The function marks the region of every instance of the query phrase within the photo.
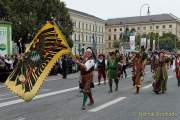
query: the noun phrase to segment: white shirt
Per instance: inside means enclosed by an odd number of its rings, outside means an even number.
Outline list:
[[[85,65],[86,71],[89,71],[93,66],[94,68],[95,63],[93,59],[86,61]]]

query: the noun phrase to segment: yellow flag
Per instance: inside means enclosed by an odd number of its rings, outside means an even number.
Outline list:
[[[21,58],[18,63],[16,67],[9,76],[6,81],[5,84],[12,92],[19,96],[26,101],[29,101],[33,99],[33,98],[38,92],[43,83],[43,82],[56,62],[62,55],[71,53],[71,50],[62,34],[57,25],[53,22],[49,21],[40,29],[31,43],[29,47],[30,48],[27,48],[25,53]]]

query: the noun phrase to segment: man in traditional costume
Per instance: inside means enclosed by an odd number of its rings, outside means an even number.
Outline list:
[[[98,80],[99,84],[98,85],[102,84],[101,83],[101,78],[102,76],[104,80],[104,84],[106,84],[106,72],[105,71],[106,67],[105,60],[105,56],[102,54],[101,53],[98,57],[97,63],[98,75]]]
[[[92,55],[92,52],[89,48],[85,53],[83,57],[83,62],[81,62],[77,60],[74,61],[79,65],[80,65],[81,75],[81,83],[83,91],[84,97],[83,95],[83,99],[82,110],[85,110],[86,108],[86,102],[88,97],[89,97],[90,103],[87,105],[93,105],[94,103],[94,102],[91,91],[93,76],[93,72],[95,63]]]
[[[162,50],[159,54],[159,58],[157,62],[157,67],[155,75],[155,82],[153,84],[154,92],[157,94],[159,94],[160,91],[162,91],[162,93],[166,93],[165,92],[167,89],[167,82],[168,76],[167,67],[168,61],[167,57],[166,57],[164,52]]]
[[[140,54],[141,53],[136,53],[136,55],[134,59],[133,60],[133,76],[132,74],[133,78],[132,76],[133,82],[133,86],[137,87],[136,88],[136,94],[139,94],[140,89],[141,85],[141,80],[143,76],[143,71],[144,67],[143,60]]]
[[[110,93],[114,92],[112,90],[112,85],[113,79],[116,85],[115,91],[119,90],[118,89],[118,81],[119,83],[118,76],[118,59],[116,57],[116,53],[114,52],[110,52],[110,57],[107,62],[107,73],[109,80],[109,89],[110,87],[109,93]]]
[[[178,53],[177,56],[175,63],[176,67],[176,76],[178,83],[178,87],[180,87],[180,53]]]
[[[145,68],[147,61],[147,56],[148,58],[146,51],[145,53],[145,49],[144,46],[141,46],[140,57],[141,55],[141,63],[143,67],[143,72],[142,81],[144,79],[145,69]]]

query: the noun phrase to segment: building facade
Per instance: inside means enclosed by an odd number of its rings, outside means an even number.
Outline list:
[[[74,32],[72,36],[72,39],[74,43],[74,45],[72,49],[72,52],[75,54],[83,54],[86,48],[88,47],[92,47],[95,51],[97,54],[104,53],[105,53],[105,46],[104,48],[105,42],[105,21],[99,18],[92,15],[91,15],[81,12],[75,10],[69,9],[69,13],[74,25],[73,28]]]
[[[122,35],[128,27],[129,31],[134,30],[135,34],[135,35],[140,34],[140,35],[147,34],[152,32],[154,33],[158,33],[159,35],[163,35],[163,33],[169,33],[169,32],[178,36],[179,39],[180,37],[180,23],[179,19],[175,16],[171,14],[161,14],[157,15],[141,16],[134,17],[120,18],[113,19],[110,19],[106,21],[106,35],[105,37],[106,51],[114,50],[114,45],[113,45],[115,40],[121,40]]]

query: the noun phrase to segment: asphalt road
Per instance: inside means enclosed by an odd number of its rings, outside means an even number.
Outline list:
[[[93,95],[95,100],[95,104],[91,107],[87,107],[87,110],[83,111],[81,110],[82,98],[82,93],[80,93],[78,87],[79,73],[69,75],[67,79],[62,79],[61,76],[52,76],[48,77],[40,91],[39,95],[37,95],[33,101],[27,103],[15,96],[5,88],[3,84],[0,84],[0,120],[180,120],[180,88],[177,87],[177,82],[175,77],[175,73],[170,70],[169,69],[168,89],[166,93],[157,95],[152,92],[152,86],[151,88],[152,80],[152,75],[149,67],[147,67],[145,76],[141,90],[139,95],[135,95],[135,89],[132,85],[130,68],[128,71],[128,78],[124,79],[119,82],[119,91],[109,94],[108,92],[109,88],[107,83],[106,85],[103,84],[99,86],[97,84],[93,90]],[[97,74],[95,71],[94,76],[94,81],[97,82]]]

